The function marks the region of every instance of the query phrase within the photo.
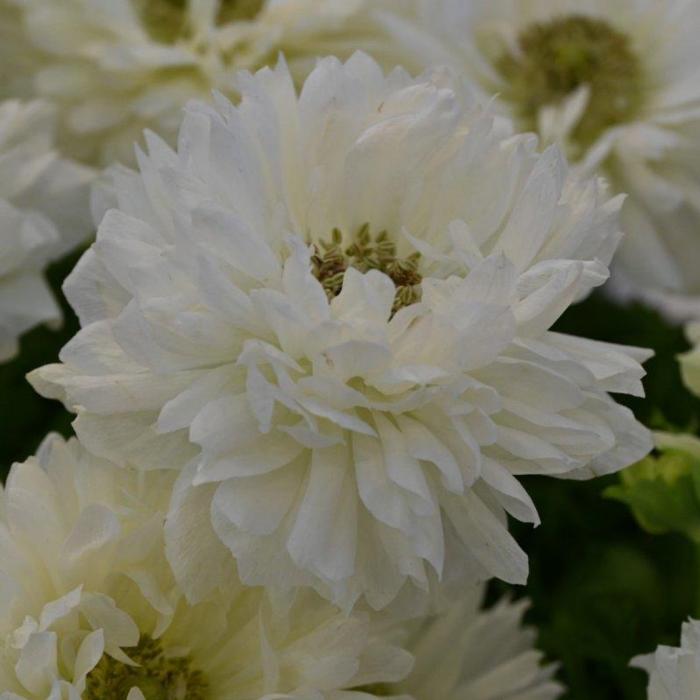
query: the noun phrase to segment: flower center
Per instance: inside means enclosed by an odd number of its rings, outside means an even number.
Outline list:
[[[321,241],[312,259],[314,274],[324,288],[330,300],[338,295],[342,289],[345,272],[351,267],[363,272],[377,270],[389,276],[397,287],[393,308],[394,313],[403,307],[419,301],[421,297],[420,285],[422,278],[418,270],[420,254],[415,253],[405,258],[398,257],[396,246],[389,238],[386,230],[372,236],[369,224],[365,224],[356,232],[348,246],[344,245],[342,232],[337,228],[333,230],[330,241]]]
[[[188,8],[190,0],[136,0],[139,12],[143,22],[150,36],[157,42],[168,44],[173,44],[189,35]],[[265,0],[220,0],[216,22],[219,26],[235,22],[255,19],[264,7]]]
[[[127,651],[130,657],[139,666],[130,666],[105,655],[88,676],[86,690],[84,696],[84,700],[124,700],[133,686],[139,688],[147,700],[204,700],[207,696],[207,685],[201,672],[192,669],[188,657],[169,658],[165,656],[159,642],[147,636],[143,636],[138,646]]]
[[[161,43],[172,44],[187,34],[188,25],[187,20],[187,10],[188,0],[137,0],[138,10],[147,31],[153,40]]]
[[[228,24],[234,22],[247,21],[255,19],[261,12],[265,4],[265,0],[221,0],[217,23],[220,25]]]
[[[561,102],[580,86],[587,85],[590,89],[590,99],[585,113],[572,134],[572,140],[581,147],[590,146],[607,128],[630,120],[641,109],[644,93],[642,65],[632,48],[628,37],[600,19],[573,14],[530,25],[522,31],[518,38],[518,50],[504,53],[496,64],[507,83],[503,96],[515,105],[528,129],[535,131],[540,108]]]

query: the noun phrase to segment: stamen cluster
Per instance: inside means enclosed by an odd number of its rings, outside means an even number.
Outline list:
[[[169,657],[164,654],[161,644],[149,636],[143,635],[137,647],[126,650],[135,665],[131,666],[105,654],[88,676],[85,700],[125,700],[131,688],[137,687],[147,700],[205,700],[207,685],[202,673],[191,668],[188,657]]]
[[[644,77],[641,64],[631,45],[630,38],[602,19],[573,14],[529,25],[519,34],[516,51],[507,51],[497,63],[497,68],[507,81],[504,97],[516,106],[524,122],[533,130],[537,129],[537,119],[542,107],[559,103],[583,85],[590,87],[589,104],[571,138],[582,147],[590,146],[607,128],[630,120],[644,105]]]
[[[312,259],[315,276],[322,284],[330,300],[339,294],[342,288],[346,270],[351,267],[365,273],[371,270],[377,270],[389,276],[396,286],[396,294],[392,312],[421,300],[420,284],[423,279],[418,270],[421,254],[414,253],[404,258],[399,257],[396,244],[390,239],[387,231],[383,231],[373,237],[368,223],[362,226],[352,238],[352,242],[344,248],[342,231],[337,228],[333,230],[330,241],[322,241]]]

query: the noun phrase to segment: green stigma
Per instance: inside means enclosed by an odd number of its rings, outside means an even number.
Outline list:
[[[165,656],[159,642],[145,635],[137,647],[126,650],[129,656],[139,666],[130,666],[105,655],[87,677],[87,685],[83,700],[124,700],[133,686],[139,688],[147,700],[204,700],[207,696],[207,685],[201,672],[192,669],[188,657],[169,658]]]
[[[333,230],[330,241],[320,243],[312,260],[315,277],[321,282],[330,300],[338,295],[342,289],[345,272],[351,267],[363,272],[377,270],[389,276],[397,287],[393,308],[394,313],[403,307],[419,301],[421,297],[420,285],[422,278],[418,271],[420,253],[415,253],[405,258],[398,257],[396,246],[389,238],[387,232],[383,231],[373,237],[369,224],[364,224],[352,238],[350,244],[344,245],[342,232],[337,228]]]
[[[586,84],[590,89],[590,99],[585,113],[572,134],[573,142],[584,148],[590,146],[608,128],[630,120],[641,110],[644,97],[644,81],[641,63],[632,48],[628,37],[602,20],[576,14],[530,25],[518,36],[518,51],[505,53],[497,62],[498,69],[507,82],[503,97],[515,105],[527,129],[536,131],[538,114],[542,107],[558,104],[578,88]]]
[[[152,39],[160,43],[173,44],[182,39],[187,39],[190,35],[190,29],[188,11],[191,0],[135,0],[139,12],[145,27]],[[265,4],[265,0],[220,0],[216,21],[219,26],[231,23],[252,20],[261,12]]]

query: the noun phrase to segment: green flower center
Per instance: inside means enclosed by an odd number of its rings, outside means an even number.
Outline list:
[[[217,21],[219,25],[225,25],[233,22],[248,21],[255,19],[261,12],[265,4],[265,0],[221,0]]]
[[[405,258],[398,257],[396,245],[390,240],[385,230],[373,237],[369,224],[364,224],[347,245],[343,243],[343,234],[338,228],[334,229],[330,241],[321,241],[312,259],[314,274],[321,283],[330,300],[338,295],[342,289],[346,269],[351,267],[363,272],[377,270],[389,276],[397,287],[393,308],[394,313],[403,307],[419,301],[421,297],[420,286],[422,279],[418,269],[421,254],[415,253]]]
[[[135,0],[144,25],[154,41],[167,44],[173,44],[181,39],[188,38],[190,31],[188,16],[188,12],[190,0]],[[252,20],[261,12],[266,0],[220,0],[217,21],[219,26],[235,22]]]
[[[159,642],[145,635],[137,647],[127,650],[128,655],[139,666],[129,666],[105,654],[88,676],[84,700],[125,700],[131,688],[135,687],[139,688],[147,700],[204,700],[207,696],[207,684],[201,672],[192,669],[188,657],[169,658],[165,656]]]
[[[530,25],[519,34],[517,51],[503,53],[496,66],[508,84],[502,96],[515,105],[528,130],[536,130],[538,115],[542,107],[558,104],[579,87],[586,85],[590,88],[590,99],[585,113],[572,134],[572,140],[583,148],[590,146],[607,128],[630,120],[641,110],[644,97],[644,78],[641,64],[627,36],[600,19],[574,14]]]

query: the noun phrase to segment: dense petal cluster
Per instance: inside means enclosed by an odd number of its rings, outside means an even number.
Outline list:
[[[16,354],[19,335],[39,323],[61,321],[61,311],[42,275],[47,264],[62,255],[87,235],[90,228],[88,209],[88,186],[92,175],[89,171],[63,159],[53,150],[54,112],[46,103],[36,101],[26,103],[11,100],[0,103],[0,362]]]
[[[691,620],[683,625],[680,647],[659,646],[653,654],[634,659],[632,664],[647,671],[649,675],[647,696],[648,700],[694,700],[697,696],[697,691],[700,686],[700,622]]]
[[[695,1],[603,0],[411,0],[399,3],[379,0],[368,12],[380,37],[371,39],[377,55],[388,66],[399,64],[417,72],[432,64],[447,64],[476,81],[487,95],[500,94],[500,107],[524,129],[539,131],[545,141],[559,141],[584,171],[602,170],[617,191],[630,194],[622,217],[627,234],[617,259],[619,274],[614,278],[621,293],[641,294],[678,314],[699,313],[697,298],[689,305],[682,295],[700,295],[700,270],[695,253],[700,242],[700,51],[697,38],[700,27],[700,8]]]
[[[37,457],[13,467],[3,493],[0,526],[0,578],[2,585],[0,696],[4,700],[52,700],[59,698],[90,700],[137,700],[156,698],[186,698],[190,700],[258,700],[264,697],[335,700],[358,697],[345,689],[399,680],[413,665],[410,654],[376,638],[368,616],[347,617],[317,598],[302,594],[287,608],[273,612],[260,590],[242,588],[231,570],[226,587],[213,601],[192,607],[185,605],[164,559],[163,522],[173,474],[155,471],[145,475],[123,470],[91,456],[76,442],[50,436]]]
[[[133,143],[140,140],[143,128],[150,127],[166,139],[174,139],[185,103],[193,98],[209,99],[212,90],[232,91],[231,77],[235,68],[259,68],[283,50],[302,68],[324,48],[313,42],[316,35],[331,36],[353,17],[360,0],[341,2],[330,0],[64,0],[48,3],[43,0],[3,0],[18,6],[20,14],[0,8],[0,23],[15,30],[7,34],[27,38],[33,49],[32,69],[22,74],[33,73],[36,92],[60,105],[65,148],[76,157],[105,165],[118,161],[133,163]],[[8,62],[16,54],[8,46]]]
[[[399,683],[387,684],[379,695],[403,693],[414,700],[524,700],[554,700],[562,695],[564,688],[552,678],[557,668],[553,665],[542,665],[542,654],[534,648],[535,630],[522,626],[522,616],[527,606],[526,600],[515,603],[504,600],[488,610],[479,611],[480,589],[464,592],[462,601],[436,616],[402,625],[396,632],[400,644],[415,656],[415,664],[407,678]]]
[[[425,592],[436,578],[526,580],[528,560],[507,531],[506,514],[537,523],[535,507],[515,476],[529,473],[581,479],[615,471],[641,458],[652,447],[647,431],[606,392],[640,393],[646,352],[562,335],[549,329],[567,306],[607,278],[606,266],[619,239],[617,215],[622,198],[608,199],[600,182],[574,179],[556,146],[540,154],[531,136],[512,136],[508,123],[481,107],[461,82],[442,70],[417,80],[398,70],[386,77],[374,61],[359,53],[344,65],[332,58],[320,61],[298,98],[286,66],[241,76],[242,104],[191,105],[175,152],[152,135],[138,173],[120,169],[114,173],[114,206],[104,217],[95,242],[65,285],[84,328],[61,352],[62,362],[32,374],[34,386],[78,413],[75,427],[86,447],[127,467],[181,469],[167,525],[170,560],[191,601],[204,596],[217,584],[212,560],[231,550],[245,583],[284,587],[308,585],[347,607],[362,595],[377,609],[393,600],[408,580]]]

